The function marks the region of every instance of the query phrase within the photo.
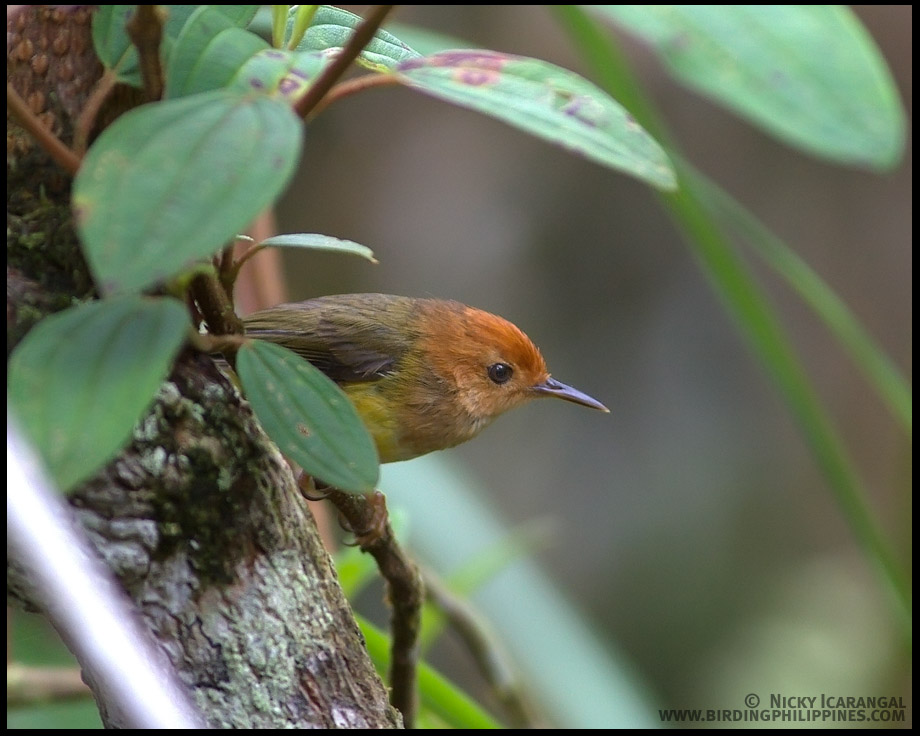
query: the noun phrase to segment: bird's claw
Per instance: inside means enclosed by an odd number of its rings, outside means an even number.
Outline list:
[[[339,516],[339,524],[346,531],[354,534],[354,540],[342,543],[348,546],[356,546],[363,550],[367,549],[379,540],[386,536],[389,519],[385,495],[379,491],[363,494],[370,510],[370,516],[362,531],[356,530],[340,511]]]
[[[302,470],[297,479],[297,484],[302,496],[309,501],[319,502],[327,499],[333,489],[329,486],[322,485],[318,486],[316,480]]]

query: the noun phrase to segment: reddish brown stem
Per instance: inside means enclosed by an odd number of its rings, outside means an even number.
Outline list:
[[[342,514],[359,539],[362,550],[373,556],[387,585],[388,593],[387,597],[392,607],[391,626],[390,703],[402,713],[405,727],[412,729],[416,710],[415,684],[418,649],[418,638],[421,622],[421,609],[424,597],[424,587],[418,569],[397,543],[388,519],[380,520],[380,504],[384,498],[378,491],[371,500],[367,496],[352,494],[329,488],[327,497]],[[378,533],[371,534],[366,531],[377,526]]]
[[[375,87],[400,84],[399,80],[392,74],[368,74],[339,83],[332,88],[327,95],[320,100],[312,111],[314,115],[323,110],[336,101],[352,94]]]
[[[74,136],[74,150],[82,157],[89,145],[89,139],[98,118],[100,110],[117,84],[117,76],[110,70],[106,70],[101,77],[83,107],[76,122]]]
[[[223,288],[218,278],[212,273],[196,275],[191,284],[191,293],[203,316],[210,333],[217,335],[241,335],[245,332],[242,323],[236,314],[229,296]]]
[[[7,96],[8,109],[17,121],[36,141],[49,155],[55,162],[72,175],[76,175],[80,165],[80,158],[47,128],[40,121],[32,112],[10,83],[8,81]]]
[[[306,93],[294,106],[295,111],[303,120],[309,115],[370,41],[387,16],[393,9],[394,5],[380,5],[372,7],[364,21],[357,27],[354,33],[342,51],[309,88]]]
[[[146,96],[151,101],[159,100],[162,96],[164,88],[164,79],[160,56],[160,49],[165,18],[164,10],[155,5],[138,5],[136,11],[126,25],[126,29],[132,41],[138,50],[139,64]]]

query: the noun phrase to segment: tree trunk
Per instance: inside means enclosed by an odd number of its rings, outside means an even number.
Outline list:
[[[186,350],[123,454],[69,497],[75,514],[101,557],[116,575],[209,725],[216,727],[399,727],[400,721],[367,655],[362,638],[310,513],[283,458],[262,432],[243,399],[208,357]],[[8,351],[40,317],[93,295],[93,286],[77,246],[69,204],[70,180],[8,115]],[[36,116],[65,143],[71,144],[75,122],[101,74],[90,39],[91,11],[84,7],[57,8],[21,5],[8,16],[8,79]],[[100,691],[96,697],[105,725],[120,726]],[[11,590],[28,601],[28,589]]]

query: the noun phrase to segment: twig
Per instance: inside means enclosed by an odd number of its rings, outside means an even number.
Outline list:
[[[357,28],[342,51],[309,88],[304,96],[294,104],[294,110],[303,120],[311,113],[320,101],[338,80],[373,37],[385,18],[393,9],[394,5],[379,5],[370,10],[366,18]]]
[[[117,77],[113,71],[107,69],[99,79],[80,112],[75,124],[74,135],[74,149],[78,154],[83,155],[88,147],[89,139],[98,118],[102,106],[114,89],[117,83]]]
[[[328,498],[343,515],[358,539],[362,550],[374,556],[382,576],[386,581],[389,601],[392,608],[391,625],[390,703],[402,713],[405,727],[412,729],[416,710],[415,681],[422,602],[424,596],[422,580],[417,567],[405,554],[397,542],[388,519],[380,513],[386,513],[384,497],[378,492],[370,497],[348,493],[335,489],[328,489]],[[376,527],[376,533],[368,532]]]
[[[266,307],[288,301],[284,285],[284,279],[280,248],[274,248],[264,251],[262,256],[236,277],[232,288],[227,288],[227,293],[231,294],[239,314],[248,314]],[[274,213],[271,209],[266,209],[250,224],[246,232],[254,243],[262,242],[278,232],[277,222]],[[246,251],[245,241],[237,239],[235,254],[240,255]]]
[[[248,340],[245,336],[231,334],[213,335],[209,333],[200,333],[189,326],[187,341],[194,349],[202,353],[213,355],[217,353],[223,353],[229,361],[233,361],[233,357],[240,348],[247,344]]]
[[[37,602],[94,682],[95,693],[105,699],[109,715],[128,728],[200,729],[202,720],[188,697],[189,687],[183,684],[148,629],[107,566],[91,546],[77,519],[45,476],[45,470],[15,424],[8,424],[8,559],[22,569]]]
[[[70,699],[88,699],[92,697],[91,691],[81,678],[81,673],[79,667],[37,667],[20,664],[15,664],[7,666],[7,705],[20,706],[44,702],[58,702]]]
[[[312,111],[314,115],[325,109],[333,103],[349,95],[374,87],[401,84],[400,80],[391,74],[367,74],[362,76],[342,82],[336,85],[320,100]]]
[[[442,612],[472,654],[482,675],[490,685],[508,713],[510,724],[513,728],[541,728],[546,727],[525,696],[524,687],[508,655],[483,619],[468,602],[456,595],[431,571],[426,570],[423,574],[426,598]]]
[[[11,84],[8,81],[7,92],[7,101],[8,109],[17,121],[36,141],[49,155],[55,162],[72,175],[76,175],[80,165],[80,158],[47,128],[42,123],[33,113]]]
[[[136,11],[126,25],[127,32],[138,51],[140,69],[147,98],[152,101],[161,99],[164,88],[164,79],[160,56],[160,46],[163,34],[164,10],[155,5],[138,5]]]
[[[222,277],[225,282],[225,287],[228,282],[231,286],[235,282],[242,267],[248,260],[258,253],[269,247],[261,244],[251,245],[246,251],[239,255],[235,262],[231,263],[222,263],[221,266]]]
[[[201,312],[209,331],[213,334],[222,335],[228,334],[242,335],[244,331],[243,324],[235,312],[229,296],[214,273],[210,272],[199,274],[192,279],[190,292]]]
[[[228,298],[232,299],[234,292],[234,287],[240,270],[240,266],[234,262],[234,257],[238,239],[224,246],[220,253],[214,256],[213,260],[217,271],[217,278]]]

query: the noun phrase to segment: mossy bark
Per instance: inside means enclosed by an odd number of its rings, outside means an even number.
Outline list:
[[[362,638],[310,514],[281,455],[262,432],[243,399],[207,356],[185,351],[123,453],[69,497],[73,512],[101,557],[117,577],[210,727],[254,728],[303,727],[398,727],[401,723],[367,655]],[[70,180],[8,115],[8,351],[44,316],[96,295],[79,249],[69,206]],[[58,137],[70,144],[81,109],[102,74],[89,37],[92,11],[85,6],[53,9],[40,6],[22,6],[8,15],[8,79],[36,116]],[[8,594],[31,604],[28,583],[8,573]],[[102,691],[94,690],[106,726],[120,726]],[[93,672],[84,675],[93,688]]]

